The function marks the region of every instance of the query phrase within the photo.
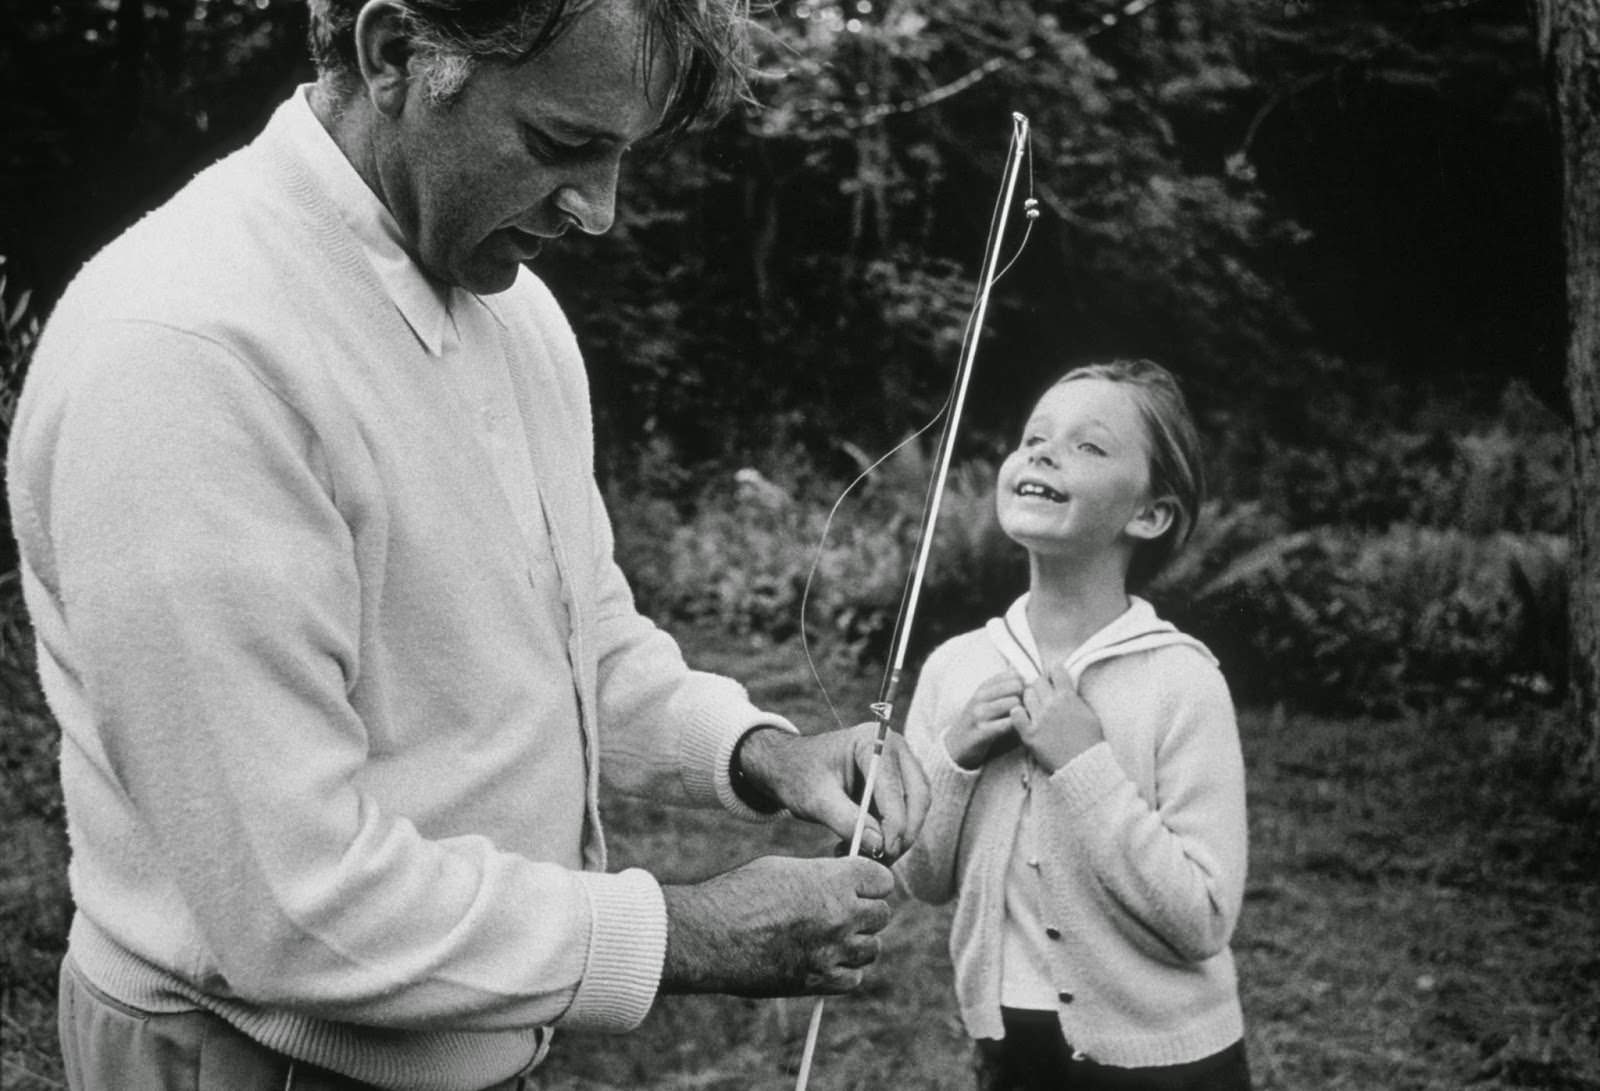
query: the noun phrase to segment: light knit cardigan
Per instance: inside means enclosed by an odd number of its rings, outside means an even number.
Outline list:
[[[755,723],[789,724],[752,706],[735,682],[687,670],[674,643],[634,611],[594,479],[587,382],[571,331],[545,286],[525,270],[508,293],[480,300],[499,321],[545,517],[554,556],[533,557],[446,381],[385,293],[338,212],[298,161],[277,117],[253,144],[206,172],[89,263],[58,305],[41,342],[15,423],[8,480],[45,689],[63,732],[61,759],[77,910],[69,952],[91,981],[123,1003],[154,1012],[205,1006],[269,1047],[383,1087],[440,1091],[480,1088],[524,1069],[543,1051],[552,1023],[624,1031],[642,1020],[658,988],[667,928],[661,889],[644,871],[606,874],[598,785],[749,816],[727,781],[735,739]],[[534,627],[531,564],[555,564],[564,608],[556,624]]]
[[[1106,738],[1047,777],[1033,776],[1040,920],[1047,926],[1045,974],[1060,994],[1056,1009],[1065,1040],[1094,1061],[1122,1067],[1170,1065],[1198,1060],[1242,1038],[1243,1022],[1228,942],[1241,905],[1247,846],[1243,765],[1231,700],[1209,651],[1156,616],[1149,604],[1135,598],[1130,609],[1087,642],[1063,664],[1103,724]],[[1011,668],[1031,682],[1038,653],[1025,618],[1026,595],[1000,620],[941,644],[924,663],[907,719],[906,737],[929,775],[934,800],[920,836],[896,870],[913,894],[932,903],[958,897],[950,941],[958,1003],[967,1032],[974,1038],[1003,1038],[1000,1005],[1006,879],[1024,796],[1025,750],[1014,749],[971,772],[953,763],[942,737],[980,683]]]

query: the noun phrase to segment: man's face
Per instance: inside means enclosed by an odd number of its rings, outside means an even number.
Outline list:
[[[403,109],[375,148],[382,196],[429,274],[478,294],[499,292],[513,284],[519,264],[536,256],[544,240],[573,226],[598,235],[612,225],[619,163],[628,146],[649,133],[658,122],[671,75],[669,62],[655,64],[647,87],[639,60],[644,24],[633,0],[600,0],[577,17],[557,41],[533,60],[519,65],[481,64],[449,105],[431,103],[422,78],[415,74],[406,90]]]

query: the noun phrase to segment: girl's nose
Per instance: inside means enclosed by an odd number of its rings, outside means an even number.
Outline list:
[[[1028,460],[1030,465],[1041,465],[1053,468],[1057,465],[1056,461],[1052,453],[1041,447],[1032,449],[1029,453]]]

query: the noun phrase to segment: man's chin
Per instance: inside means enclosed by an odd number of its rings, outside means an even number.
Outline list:
[[[524,262],[486,262],[461,272],[456,281],[458,286],[471,293],[479,295],[490,295],[503,292],[512,287]]]

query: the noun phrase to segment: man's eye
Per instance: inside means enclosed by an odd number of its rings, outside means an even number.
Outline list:
[[[576,157],[585,151],[590,142],[586,140],[573,143],[562,142],[550,135],[534,128],[528,127],[524,131],[524,142],[530,153],[541,160],[554,161]]]

